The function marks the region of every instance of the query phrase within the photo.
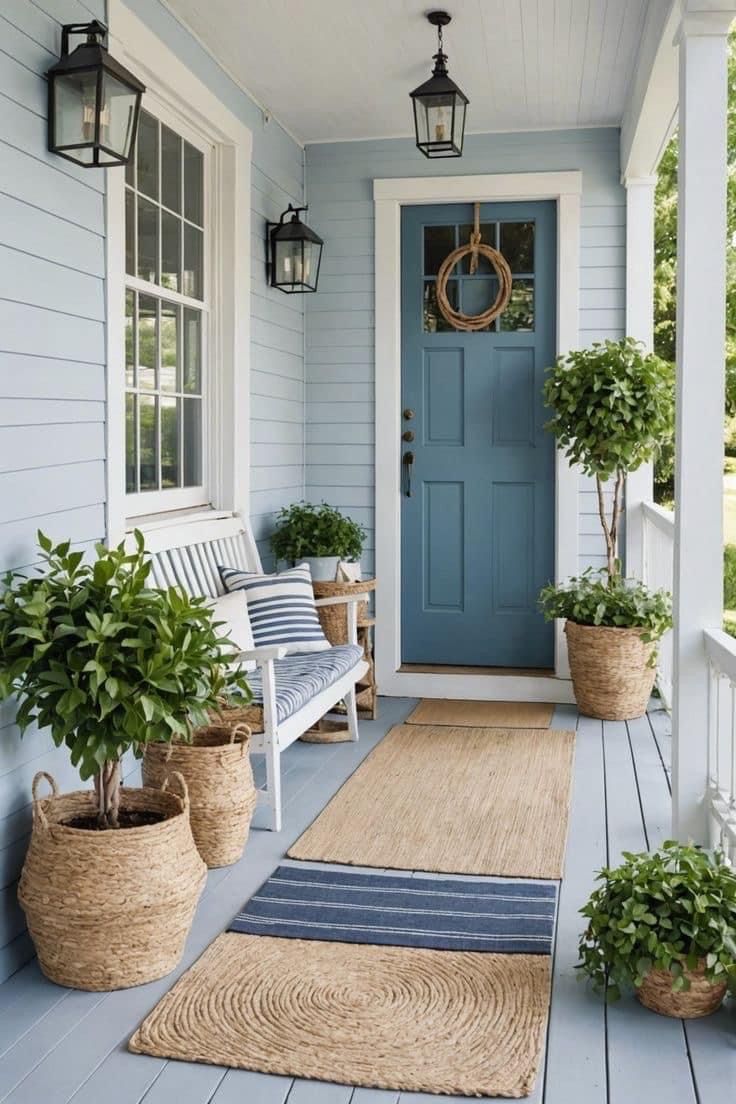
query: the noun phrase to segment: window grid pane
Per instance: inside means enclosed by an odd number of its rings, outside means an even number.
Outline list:
[[[204,157],[200,151],[152,116],[147,114],[134,166],[126,174],[126,272],[162,289],[160,295],[130,288],[126,289],[125,352],[126,417],[125,428],[126,494],[203,486],[204,397],[203,354],[205,319],[204,311],[169,300],[165,291],[172,291],[203,302],[205,294]]]

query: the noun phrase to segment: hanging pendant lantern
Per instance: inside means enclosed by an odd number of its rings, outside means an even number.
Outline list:
[[[107,28],[96,20],[90,23],[65,25],[62,30],[62,47],[60,60],[48,72],[48,147],[50,151],[85,167],[108,167],[127,164],[133,151],[144,85],[128,70],[109,54],[106,46]],[[85,41],[69,52],[69,37],[84,35]]]
[[[462,156],[466,109],[469,100],[449,76],[447,68],[447,57],[443,50],[442,28],[451,22],[451,17],[446,11],[432,11],[426,15],[429,23],[437,27],[438,39],[438,52],[434,56],[435,64],[432,77],[410,93],[413,104],[417,148],[428,158],[443,157],[457,157]]]
[[[315,232],[299,219],[299,214],[309,208],[305,207],[295,208],[290,204],[281,216],[278,224],[268,224],[270,250],[269,254],[270,284],[286,293],[315,292],[317,288],[323,241]]]

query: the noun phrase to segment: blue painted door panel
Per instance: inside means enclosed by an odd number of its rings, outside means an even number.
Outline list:
[[[537,591],[554,575],[554,442],[543,428],[546,417],[542,395],[544,372],[555,356],[556,211],[553,202],[482,205],[481,218],[483,240],[501,249],[511,264],[514,280],[511,303],[489,331],[465,333],[453,330],[437,310],[434,288],[438,265],[454,246],[467,242],[473,217],[472,205],[409,206],[402,211],[402,409],[413,413],[401,426],[416,436],[401,449],[414,452],[410,497],[405,478],[402,489],[402,661],[413,663],[551,668],[553,664],[553,630],[537,613]],[[473,276],[463,261],[449,287],[450,300],[467,314],[480,313],[495,296],[497,288],[493,271],[483,260]]]

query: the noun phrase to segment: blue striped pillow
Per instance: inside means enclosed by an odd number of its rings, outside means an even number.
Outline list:
[[[218,565],[218,569],[225,589],[229,592],[244,590],[246,601],[255,647],[284,645],[290,653],[315,652],[330,649],[330,644],[324,635],[317,615],[309,565],[301,564],[294,568],[275,575],[256,574]]]

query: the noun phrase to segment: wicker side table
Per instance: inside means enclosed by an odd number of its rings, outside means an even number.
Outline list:
[[[363,647],[369,670],[356,686],[358,715],[366,719],[375,719],[377,715],[377,689],[376,685],[373,646],[373,628],[376,620],[369,616],[368,603],[364,602],[358,607],[358,643]],[[332,645],[346,644],[348,640],[347,609],[343,604],[318,608],[318,613],[324,633]],[[351,593],[361,593],[375,590],[376,579],[368,579],[353,583],[326,581],[313,581],[314,598],[333,597]],[[324,719],[301,738],[308,742],[338,742],[348,739],[347,727],[340,722]],[[331,710],[332,714],[344,712],[344,706],[340,705]]]

